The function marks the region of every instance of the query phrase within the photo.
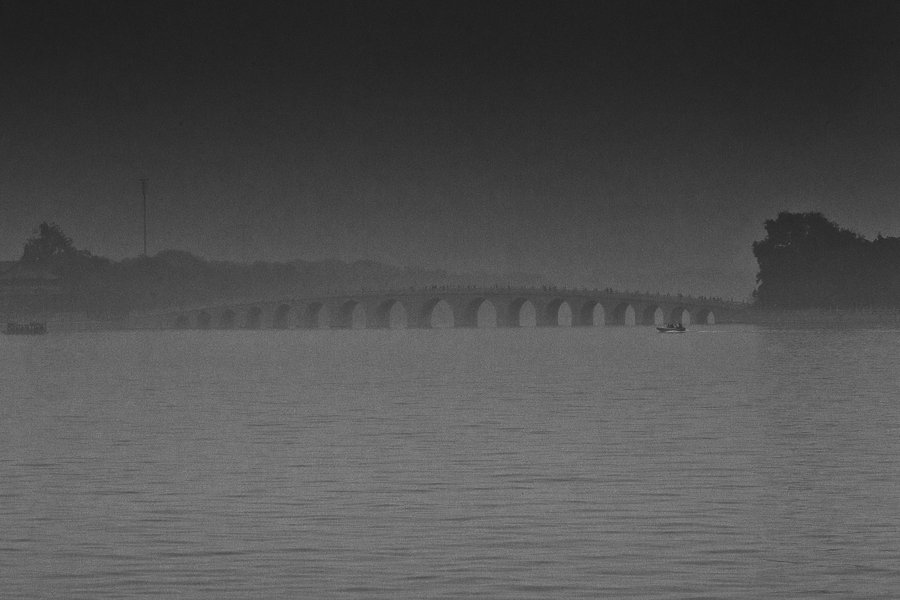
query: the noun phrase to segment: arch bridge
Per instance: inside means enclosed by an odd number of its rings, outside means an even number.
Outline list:
[[[268,329],[485,327],[630,325],[649,325],[680,322],[698,324],[737,322],[747,304],[698,297],[552,287],[528,288],[496,287],[488,288],[433,286],[428,288],[370,291],[252,301],[244,301],[157,311],[133,317],[134,327],[192,329]]]

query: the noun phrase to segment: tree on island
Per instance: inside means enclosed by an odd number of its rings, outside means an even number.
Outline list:
[[[93,255],[90,251],[77,249],[72,239],[67,236],[57,224],[42,222],[26,242],[19,263],[26,267],[48,272],[58,277],[61,284],[63,299],[63,309],[84,312],[90,315],[120,314],[128,310],[116,283],[110,260]]]
[[[60,259],[76,256],[80,253],[75,247],[72,239],[65,235],[57,224],[53,223],[42,222],[34,232],[32,237],[26,241],[20,263],[37,266],[49,266],[54,263],[58,263]]]
[[[803,213],[780,212],[776,219],[765,220],[766,239],[753,243],[753,252],[758,262],[757,287],[753,295],[760,307],[786,309],[817,308],[900,307],[900,239],[879,236],[872,242],[857,233],[840,227],[817,212]]]

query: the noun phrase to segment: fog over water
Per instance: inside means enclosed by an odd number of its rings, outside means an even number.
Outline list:
[[[0,339],[0,598],[540,598],[581,597],[610,598],[894,598],[900,586],[900,388],[897,329],[770,329],[747,326],[695,326],[683,335],[664,336],[647,327],[319,331],[175,331],[54,334]]]

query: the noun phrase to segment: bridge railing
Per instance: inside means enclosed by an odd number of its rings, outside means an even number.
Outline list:
[[[439,285],[431,286],[412,286],[405,288],[370,289],[364,288],[350,291],[330,290],[323,293],[305,296],[306,298],[327,299],[373,296],[398,296],[431,292],[458,293],[486,293],[515,293],[541,295],[553,294],[570,295],[601,295],[626,299],[658,300],[667,302],[706,303],[737,308],[750,306],[748,303],[720,297],[702,296],[654,292],[619,290],[582,287],[556,286],[507,286],[497,285],[489,287]]]

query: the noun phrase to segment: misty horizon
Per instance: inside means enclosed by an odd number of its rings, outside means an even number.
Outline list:
[[[895,72],[900,14],[892,3],[580,3],[521,5],[514,3],[253,5],[38,3],[3,7],[0,110],[7,120],[0,144],[5,173],[0,184],[0,256],[15,259],[33,226],[54,220],[84,249],[117,260],[142,253],[141,178],[148,178],[148,254],[176,248],[213,261],[366,260],[454,272],[531,273],[564,284],[748,298],[758,269],[750,245],[764,236],[763,222],[783,210],[820,212],[867,237],[900,235],[896,206],[900,84]]]

